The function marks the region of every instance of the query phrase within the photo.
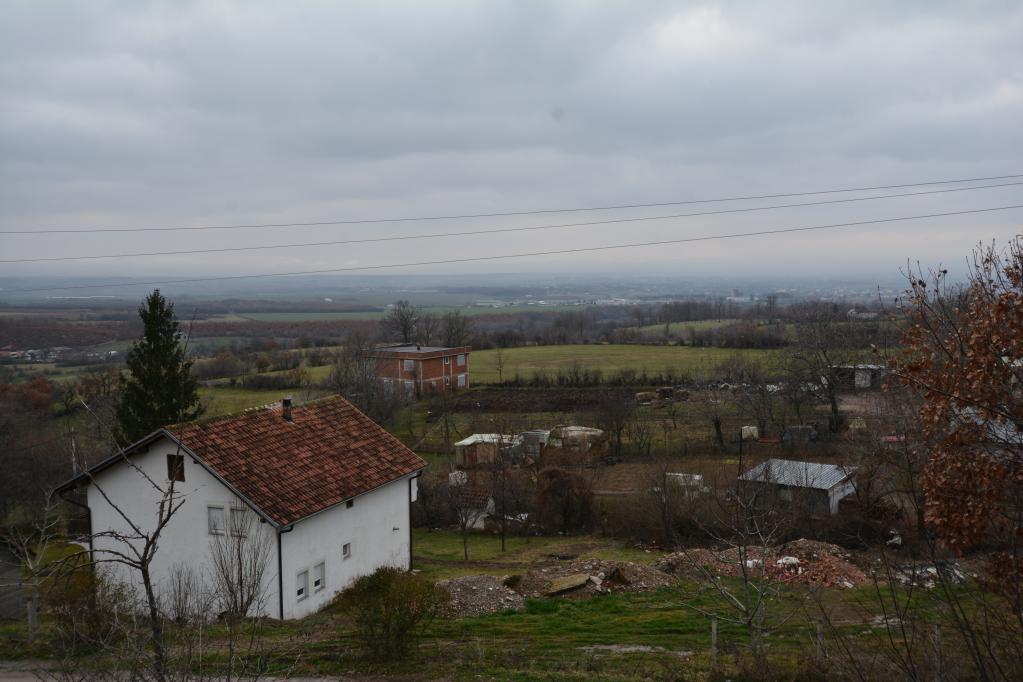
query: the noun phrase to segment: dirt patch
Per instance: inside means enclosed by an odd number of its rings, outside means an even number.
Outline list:
[[[451,598],[444,610],[444,616],[458,618],[478,616],[509,610],[523,610],[525,605],[523,596],[505,586],[499,578],[487,575],[471,575],[438,582],[437,586],[447,591]]]
[[[696,579],[705,578],[707,570],[716,576],[741,576],[745,570],[748,575],[783,582],[846,589],[865,584],[869,580],[862,570],[851,562],[850,557],[841,547],[823,542],[801,539],[767,550],[761,547],[748,547],[744,557],[736,548],[717,550],[698,548],[670,554],[654,562],[654,566],[668,573]]]
[[[676,579],[662,571],[652,567],[627,561],[615,561],[594,559],[567,562],[562,565],[535,568],[524,575],[515,587],[518,592],[527,597],[552,596],[562,596],[568,598],[586,598],[599,594],[646,591],[661,588],[675,583]]]

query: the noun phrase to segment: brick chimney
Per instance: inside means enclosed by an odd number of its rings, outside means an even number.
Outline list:
[[[285,420],[290,422],[293,421],[292,414],[292,396],[287,396],[282,399],[282,415]]]

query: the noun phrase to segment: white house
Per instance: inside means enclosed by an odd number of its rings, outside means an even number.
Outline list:
[[[159,546],[151,566],[157,591],[165,594],[176,566],[188,566],[201,575],[209,575],[212,543],[248,527],[247,539],[270,543],[269,561],[264,580],[265,596],[259,615],[296,619],[318,610],[355,579],[382,566],[411,567],[410,503],[416,499],[416,480],[427,464],[398,440],[341,397],[335,397],[292,408],[289,399],[275,407],[160,429],[63,485],[60,491],[86,486],[91,528],[91,550],[96,561],[108,560],[126,548],[124,536],[132,535],[128,519],[147,534],[156,526],[158,506],[169,486],[184,502],[160,534]],[[109,563],[117,578],[141,590],[138,571],[116,563]]]

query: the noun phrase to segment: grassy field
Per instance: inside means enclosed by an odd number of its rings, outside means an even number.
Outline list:
[[[601,370],[605,376],[625,369],[655,373],[671,370],[677,373],[689,373],[695,378],[707,377],[715,367],[734,355],[771,364],[781,358],[783,350],[699,348],[676,346],[611,345],[563,345],[559,346],[537,346],[473,352],[471,356],[470,373],[472,384],[490,384],[499,382],[499,374],[497,365],[499,351],[503,357],[503,378],[507,381],[517,374],[525,380],[537,372],[551,374],[571,368],[575,362],[584,368]]]
[[[199,395],[207,406],[206,416],[217,416],[236,413],[246,409],[278,402],[286,395],[292,395],[301,402],[327,395],[327,391],[317,389],[304,391],[300,390],[292,390],[270,389],[260,390],[224,386],[202,387]]]

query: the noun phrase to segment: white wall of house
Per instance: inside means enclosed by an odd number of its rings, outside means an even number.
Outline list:
[[[410,477],[404,477],[355,498],[350,507],[343,503],[294,523],[294,529],[281,535],[284,584],[284,618],[297,618],[313,613],[328,603],[355,579],[372,572],[382,566],[394,566],[404,569],[410,566],[409,525]],[[297,594],[300,574],[308,570],[308,593],[301,597]],[[318,589],[313,587],[315,569],[321,562],[324,567],[324,584]],[[416,481],[411,479],[412,499],[416,492]],[[349,554],[345,558],[343,551],[345,543],[349,545]]]
[[[343,503],[294,523],[291,531],[281,533],[284,618],[299,618],[320,609],[356,578],[385,565],[407,568],[410,564],[409,505],[417,495],[417,480],[406,476],[353,499],[352,508]],[[221,482],[186,454],[184,458],[185,482],[175,482],[175,490],[185,496],[185,502],[162,533],[151,570],[158,593],[166,594],[176,566],[188,566],[211,585],[211,542],[219,539],[209,533],[208,506],[241,507],[245,504]],[[100,489],[137,525],[148,533],[155,527],[160,493],[134,468],[120,462],[97,474],[87,491],[92,523],[94,557],[100,561],[114,558],[111,551],[126,552],[126,544],[105,535],[108,530],[130,535],[130,526],[102,496]],[[251,536],[269,543],[268,565],[264,577],[264,597],[258,614],[279,617],[277,533],[271,524],[259,522],[258,516],[252,515]],[[165,438],[150,445],[148,453],[132,455],[131,461],[162,488],[168,486],[167,455],[177,453],[175,445]],[[117,563],[106,563],[115,579],[132,586],[140,598],[145,598],[138,572]],[[308,571],[308,588],[303,599],[296,594],[298,573]],[[315,588],[316,568],[322,562],[324,571],[321,588]],[[351,546],[348,558],[341,556],[344,544]]]
[[[211,543],[222,539],[209,533],[207,508],[211,505],[224,507],[226,513],[233,508],[245,508],[244,503],[208,471],[185,454],[184,461],[185,481],[175,483],[175,494],[182,494],[186,500],[162,532],[150,570],[158,594],[167,594],[171,577],[178,567],[187,567],[203,579],[206,586],[211,587]],[[135,524],[147,534],[154,529],[157,521],[157,509],[161,495],[136,468],[119,462],[97,474],[87,490],[92,525],[94,557],[119,581],[132,586],[140,598],[145,598],[139,572],[121,564],[107,561],[114,558],[112,552],[131,553],[126,543],[105,535],[109,531],[131,536],[131,527],[104,497],[103,493]],[[277,584],[276,533],[269,523],[261,523],[254,513],[251,517],[249,540],[268,542],[269,552],[264,577],[264,598],[258,614],[277,615]],[[166,489],[168,485],[167,455],[178,453],[175,445],[166,438],[150,445],[148,453],[131,455],[131,461],[160,487]],[[141,541],[131,541],[140,547]]]

